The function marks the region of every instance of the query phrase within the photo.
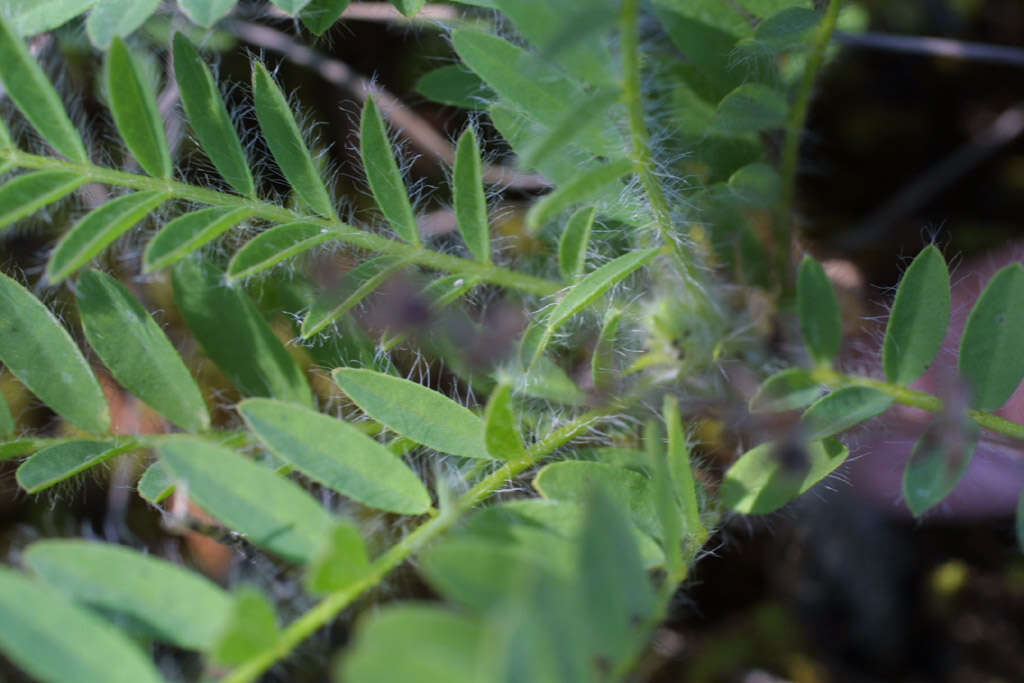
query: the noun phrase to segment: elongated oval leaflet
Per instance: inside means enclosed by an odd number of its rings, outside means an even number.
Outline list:
[[[361,114],[360,133],[360,152],[367,180],[376,201],[382,212],[402,239],[416,245],[420,244],[419,229],[409,199],[407,190],[397,165],[392,147],[383,121],[377,107],[372,98],[367,99]]]
[[[113,39],[128,36],[145,23],[160,4],[160,0],[102,0],[93,7],[86,19],[86,32],[92,44],[101,49],[107,49]]]
[[[274,454],[295,466],[298,470],[327,487],[371,507],[401,514],[423,514],[430,506],[430,496],[425,486],[410,468],[381,444],[346,422],[306,408],[268,399],[253,398],[243,402],[237,407],[249,427]]]
[[[674,581],[681,580],[684,573],[685,562],[683,554],[683,545],[684,531],[677,499],[675,484],[670,473],[667,456],[658,421],[652,417],[647,420],[642,434],[646,457],[644,463],[650,471],[653,498],[666,557],[666,573]]]
[[[669,475],[673,483],[686,527],[686,532],[693,537],[698,545],[702,545],[707,539],[709,534],[700,517],[700,505],[697,487],[690,459],[690,452],[683,429],[677,401],[674,397],[666,396],[663,402],[663,416],[666,424],[667,438],[667,458]]]
[[[171,271],[175,299],[187,325],[207,355],[243,393],[253,396],[267,396],[312,407],[313,402],[312,392],[301,368],[274,333],[250,298],[241,289],[225,285],[221,271],[207,263],[195,260],[183,260]]]
[[[144,253],[143,264],[144,272],[148,273],[173,264],[203,246],[249,217],[253,213],[250,208],[211,207],[182,215],[165,225],[148,243]]]
[[[154,505],[160,503],[174,492],[174,480],[162,462],[157,460],[148,467],[138,481],[136,489],[141,497]]]
[[[838,302],[833,288],[820,263],[806,255],[800,265],[797,288],[798,306],[801,329],[805,343],[812,358],[820,365],[830,365],[838,356],[842,335],[842,326]]]
[[[80,440],[57,444],[41,450],[31,456],[20,465],[16,473],[16,478],[20,486],[29,493],[34,494],[39,492],[129,450],[133,447],[116,447],[112,442]]]
[[[820,398],[824,390],[822,384],[814,379],[810,372],[802,368],[787,368],[769,377],[760,385],[748,404],[751,413],[768,412],[781,412],[804,408]]]
[[[860,386],[848,386],[835,390],[815,402],[806,410],[801,418],[801,427],[803,431],[803,437],[809,441],[816,441],[837,434],[880,414],[888,409],[893,404],[893,398],[873,388]]]
[[[931,422],[915,444],[904,471],[902,486],[905,502],[914,516],[918,517],[952,493],[968,469],[979,437],[979,430],[976,424],[969,420],[963,420],[958,424],[950,421],[949,417],[940,415]]]
[[[907,385],[919,378],[929,367],[941,347],[949,324],[951,301],[949,272],[943,255],[933,244],[920,252],[901,279],[887,325],[882,352],[882,362],[886,377],[891,383]]]
[[[170,421],[188,431],[202,431],[209,427],[210,419],[202,394],[183,361],[160,327],[131,292],[111,276],[88,269],[77,279],[76,296],[85,335],[96,353],[121,385]]]
[[[331,373],[338,384],[360,409],[372,418],[405,437],[439,451],[469,458],[490,458],[484,440],[483,422],[472,412],[444,395],[414,382],[370,370],[346,368],[338,368]]]
[[[182,10],[191,21],[205,28],[210,28],[237,4],[237,0],[178,0],[178,4]]]
[[[574,212],[568,221],[559,241],[558,260],[559,269],[564,280],[571,283],[583,270],[592,227],[596,211],[595,207],[585,207]]]
[[[1024,268],[1018,262],[1001,269],[993,276],[976,302],[968,317],[959,348],[959,368],[970,389],[972,407],[984,410],[995,410],[1002,406],[1016,390],[1024,377],[1024,355],[1021,351],[1021,341],[1024,337],[1024,277]]]
[[[184,35],[177,33],[173,39],[173,58],[175,75],[181,92],[182,103],[200,145],[224,179],[239,193],[246,196],[255,196],[255,188],[246,157],[212,75],[196,48]]]
[[[429,72],[420,78],[416,86],[416,91],[431,101],[472,110],[486,109],[489,103],[497,96],[479,77],[461,65],[448,65]]]
[[[479,146],[474,130],[470,126],[461,136],[457,145],[453,176],[453,200],[458,228],[470,252],[476,260],[487,263],[491,262],[489,224],[486,200],[483,187]]]
[[[320,36],[333,26],[348,5],[350,0],[312,0],[301,12],[300,18],[304,25],[316,36]]]
[[[594,199],[607,187],[622,177],[633,172],[634,165],[631,159],[621,159],[576,176],[534,204],[527,213],[527,223],[534,231],[557,214],[575,204]]]
[[[186,494],[208,513],[231,528],[245,535],[250,542],[296,562],[308,562],[320,550],[335,522],[332,516],[298,485],[273,471],[227,448],[194,437],[176,436],[161,441],[157,449],[161,460],[175,479],[184,483]]]
[[[55,150],[73,162],[88,163],[89,157],[80,136],[68,117],[60,98],[41,68],[28,51],[24,43],[13,31],[4,18],[0,16],[0,78],[8,94],[32,125]]]
[[[390,276],[405,265],[404,261],[386,257],[376,257],[362,262],[343,276],[338,286],[315,299],[308,314],[304,317],[301,329],[301,337],[305,340],[317,334],[361,302],[364,298],[372,293]]]
[[[848,449],[838,439],[830,438],[823,441],[811,442],[798,451],[788,452],[796,446],[781,446],[773,442],[764,443],[744,453],[726,472],[720,491],[721,502],[729,509],[744,514],[765,514],[773,512],[805,492],[841,465],[849,455]]]
[[[106,67],[109,86],[109,101],[118,131],[142,168],[153,177],[171,178],[172,164],[162,118],[159,113],[154,91],[146,82],[140,67],[123,41],[115,37],[108,54]],[[95,10],[89,17],[95,16]]]
[[[158,191],[140,191],[116,198],[94,210],[77,223],[57,244],[47,264],[46,275],[52,284],[61,282],[101,252],[167,199],[171,195]]]
[[[613,389],[616,375],[615,370],[615,347],[622,315],[622,310],[612,308],[606,316],[592,355],[591,372],[595,390],[602,392],[609,392]]]
[[[261,62],[252,62],[252,86],[256,113],[265,138],[281,170],[298,195],[317,213],[326,217],[335,215],[330,197],[304,141],[286,100],[270,74]]]
[[[342,519],[332,531],[328,542],[321,553],[308,569],[305,582],[308,590],[322,595],[339,591],[350,586],[356,581],[364,577],[370,569],[370,561],[367,548],[357,525],[350,521]]]
[[[110,419],[105,396],[83,355],[68,333],[47,308],[34,296],[18,283],[0,273],[0,361],[31,391],[56,412],[83,430],[96,434],[108,432],[110,428]]]
[[[67,195],[86,181],[85,177],[80,174],[67,171],[38,171],[19,175],[0,186],[0,230]]]
[[[283,261],[335,238],[335,230],[317,224],[301,221],[275,226],[261,233],[247,243],[234,255],[228,266],[227,275],[230,280],[236,280],[248,277],[266,270]]]
[[[32,544],[23,555],[25,565],[48,583],[71,595],[75,600],[103,610],[128,616],[159,640],[185,649],[204,650],[216,638],[227,617],[231,604],[227,593],[197,572],[188,571],[172,563],[114,544],[71,539],[40,541]]]
[[[653,259],[659,251],[658,247],[635,251],[625,254],[605,264],[587,275],[569,290],[559,303],[548,314],[543,333],[533,350],[530,365],[534,364],[541,355],[552,335],[563,323],[631,274]]]
[[[492,393],[485,410],[485,441],[488,452],[494,458],[504,460],[515,460],[522,457],[525,453],[525,448],[516,417],[511,405],[512,399],[512,390],[509,384],[500,384]]]
[[[162,683],[163,679],[135,644],[107,621],[69,601],[66,593],[32,580],[8,568],[0,568],[0,648],[20,668],[36,679],[50,683],[73,681],[106,681],[110,683]]]

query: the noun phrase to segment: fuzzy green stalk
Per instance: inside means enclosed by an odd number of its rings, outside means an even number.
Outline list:
[[[170,198],[207,205],[249,209],[253,216],[275,223],[285,223],[299,220],[320,225],[331,230],[338,241],[379,254],[389,256],[423,267],[476,279],[509,289],[540,296],[549,296],[563,289],[562,283],[536,277],[491,264],[460,258],[382,236],[349,225],[334,217],[328,218],[296,212],[273,203],[200,187],[177,181],[146,176],[103,167],[88,163],[79,163],[35,155],[13,149],[0,150],[0,163],[7,159],[17,167],[36,170],[58,170],[75,172],[93,182],[138,190],[156,190],[169,194]]]
[[[804,69],[787,122],[781,157],[781,197],[774,220],[774,234],[779,280],[785,293],[789,293],[793,288],[793,269],[790,256],[793,236],[793,207],[801,141],[815,84],[824,60],[824,54],[836,26],[842,0],[829,0],[825,13],[814,36]]]

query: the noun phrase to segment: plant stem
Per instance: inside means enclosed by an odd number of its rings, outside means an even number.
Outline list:
[[[491,264],[460,258],[378,235],[349,225],[334,217],[327,218],[295,212],[273,203],[199,187],[178,181],[155,178],[84,163],[77,163],[31,154],[14,149],[0,150],[0,164],[5,157],[19,167],[38,170],[59,170],[76,172],[94,182],[137,190],[156,190],[170,194],[172,198],[201,204],[249,209],[254,216],[275,223],[285,223],[299,220],[320,225],[333,231],[337,240],[376,253],[390,256],[427,268],[474,278],[509,289],[542,296],[554,294],[564,287],[561,283],[536,277]]]
[[[784,293],[790,292],[793,285],[793,270],[790,258],[793,237],[792,216],[801,140],[815,83],[824,59],[824,54],[836,26],[842,0],[830,0],[812,41],[806,64],[787,123],[781,158],[781,199],[774,219],[774,237],[777,254],[777,268]]]

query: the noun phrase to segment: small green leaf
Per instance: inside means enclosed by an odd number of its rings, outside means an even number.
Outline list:
[[[611,309],[606,316],[593,351],[591,372],[595,390],[606,393],[613,390],[617,375],[615,354],[619,328],[622,316],[622,311],[618,309]]]
[[[217,662],[226,666],[236,666],[245,662],[256,655],[271,648],[277,641],[280,636],[278,617],[273,607],[263,593],[257,589],[249,586],[243,586],[235,595],[228,619],[213,648],[212,655]]]
[[[29,579],[19,573],[7,568],[0,568],[0,647],[13,663],[33,678],[50,683],[63,683],[69,681],[121,683],[162,683],[163,679],[136,645],[108,622],[69,601],[66,593]]]
[[[562,211],[575,204],[591,200],[598,196],[610,185],[624,176],[633,172],[634,166],[632,160],[622,159],[579,174],[568,182],[563,184],[534,204],[527,213],[527,224],[532,230],[536,230]]]
[[[757,83],[744,83],[733,90],[719,103],[712,126],[713,130],[723,133],[736,133],[755,132],[779,128],[785,125],[789,111],[789,106],[783,94],[771,87]]]
[[[412,17],[416,15],[426,2],[426,0],[391,0],[391,4],[395,6],[401,13],[407,17]]]
[[[334,239],[334,230],[312,223],[300,221],[276,226],[261,233],[244,245],[234,256],[229,263],[227,273],[229,280],[237,280],[252,276],[314,247]]]
[[[99,0],[98,4],[91,10],[85,22],[86,32],[93,45],[103,50],[107,49],[115,37],[125,37],[140,27],[155,12],[161,0]],[[125,82],[112,80],[111,83],[120,85]],[[152,176],[157,174],[150,172]],[[116,89],[111,87],[112,92]]]
[[[648,418],[643,433],[647,466],[651,474],[654,503],[666,557],[666,570],[669,581],[678,582],[684,578],[685,570],[682,542],[684,532],[676,496],[675,483],[671,476],[659,423],[653,418]]]
[[[362,262],[343,276],[339,285],[317,298],[313,303],[302,324],[301,333],[302,339],[307,340],[320,332],[356,306],[406,263],[389,257],[375,257]]]
[[[205,28],[210,28],[220,19],[233,9],[238,0],[178,0],[178,4],[191,21]]]
[[[822,384],[814,379],[810,372],[802,368],[787,368],[767,378],[759,387],[749,403],[749,409],[751,413],[782,412],[803,408],[818,400],[824,390]]]
[[[82,175],[74,172],[53,170],[32,172],[19,175],[0,186],[0,230],[67,195],[87,180]]]
[[[769,164],[762,162],[756,162],[742,167],[737,170],[729,177],[728,186],[731,191],[731,197],[743,206],[768,209],[774,207],[778,204],[781,194],[781,179],[778,172]]]
[[[91,270],[82,273],[77,282],[76,295],[85,334],[90,344],[118,382],[152,408],[183,429],[195,432],[209,429],[210,419],[202,394],[181,358],[163,331],[129,290],[111,276]]]
[[[184,214],[167,223],[148,243],[144,254],[143,265],[144,272],[149,273],[173,264],[219,236],[250,216],[252,212],[250,208],[212,207]]]
[[[139,65],[121,38],[115,38],[109,52],[106,65],[109,88],[109,101],[118,130],[130,150],[144,170],[153,177],[170,178],[172,173],[172,162],[164,128],[153,89],[146,83],[146,79]],[[89,17],[95,16],[95,10]]]
[[[305,6],[309,4],[310,0],[272,0],[273,4],[280,8],[285,12],[291,15],[298,14]]]
[[[162,462],[176,481],[183,482],[181,489],[205,511],[232,529],[244,534],[250,542],[293,561],[305,563],[319,552],[335,520],[323,507],[298,485],[273,471],[231,450],[195,437],[175,436],[162,440],[157,449]]]
[[[319,594],[330,594],[344,589],[366,576],[370,568],[370,561],[365,544],[357,526],[351,522],[343,519],[334,529],[324,550],[312,564],[307,572],[306,585],[309,590]]]
[[[47,265],[46,276],[54,284],[61,282],[88,262],[149,214],[154,209],[168,199],[170,195],[160,191],[140,191],[118,197],[104,204],[87,215],[68,231],[57,244]]]
[[[810,354],[817,364],[829,365],[838,357],[842,335],[842,326],[838,302],[832,285],[820,264],[809,256],[805,256],[800,266],[797,289],[799,314],[802,334]]]
[[[4,16],[15,34],[27,38],[59,27],[82,14],[91,7],[97,4],[100,0],[48,0],[44,1],[28,0],[9,0],[5,3],[7,12]]]
[[[323,216],[330,217],[334,215],[332,202],[315,163],[308,150],[285,97],[263,64],[257,61],[252,65],[252,87],[256,113],[265,138],[275,158],[285,177],[297,193],[314,211]]]
[[[903,475],[903,493],[908,507],[916,518],[940,502],[954,490],[968,469],[979,435],[979,429],[974,421],[966,420],[952,422],[948,416],[938,416],[929,425],[915,444]]]
[[[824,441],[812,442],[804,447],[798,444],[778,444],[771,442],[762,444],[743,454],[726,472],[720,491],[721,504],[732,510],[744,514],[765,514],[773,512],[808,490],[842,464],[850,454],[848,450],[838,439],[830,438]]]
[[[384,215],[401,238],[411,244],[420,245],[419,229],[409,199],[405,185],[397,165],[392,147],[383,121],[377,107],[372,98],[367,98],[362,112],[360,128],[360,150],[366,176],[372,192]]]
[[[117,448],[111,442],[82,440],[61,443],[40,450],[21,464],[16,473],[16,478],[20,486],[29,493],[35,494],[126,451],[126,448]]]
[[[491,261],[489,224],[486,199],[484,195],[479,147],[476,136],[472,128],[468,127],[460,138],[457,146],[453,177],[453,201],[459,230],[470,252],[476,260],[487,263]]]
[[[572,283],[583,270],[596,210],[594,207],[586,207],[578,210],[571,215],[559,240],[558,261],[559,268],[565,282]]]
[[[56,412],[83,430],[96,434],[109,432],[110,420],[106,399],[88,363],[70,336],[53,315],[39,300],[18,283],[0,273],[0,361],[31,391]]]
[[[666,424],[668,441],[667,450],[668,470],[676,491],[686,527],[686,532],[695,539],[698,545],[704,544],[709,534],[701,519],[698,493],[690,459],[690,453],[683,430],[677,402],[672,396],[666,396],[663,403],[663,416]]]
[[[442,394],[411,381],[365,369],[337,368],[332,373],[337,383],[360,409],[372,418],[405,437],[439,451],[469,458],[490,458],[484,440],[484,424],[474,413]]]
[[[37,131],[52,145],[55,150],[73,162],[88,163],[89,157],[80,137],[69,118],[59,96],[40,66],[28,51],[24,43],[12,30],[3,17],[0,17],[0,78],[9,96]]]
[[[821,21],[821,14],[811,9],[800,7],[790,7],[768,17],[758,24],[754,32],[754,39],[771,49],[776,51],[799,47],[806,43],[809,33]]]
[[[891,397],[873,388],[861,386],[846,386],[830,393],[815,402],[805,411],[801,419],[802,437],[809,441],[817,441],[849,429],[887,410],[894,401]]]
[[[416,91],[431,101],[472,110],[487,108],[496,95],[480,78],[460,65],[449,65],[434,70],[421,77],[416,86]]]
[[[138,492],[141,497],[154,505],[160,503],[173,493],[175,486],[173,478],[161,461],[157,460],[147,468],[139,480],[137,487]]]
[[[173,58],[175,74],[181,93],[182,103],[200,145],[225,180],[240,194],[251,197],[256,194],[247,159],[212,75],[194,45],[182,33],[175,33],[173,40]]]
[[[21,457],[30,454],[40,448],[41,444],[38,440],[29,438],[27,439],[17,439],[0,443],[0,461]]]
[[[308,406],[313,406],[313,396],[303,371],[271,329],[249,297],[239,288],[226,286],[221,271],[204,262],[183,259],[172,271],[175,298],[187,325],[210,358],[244,394],[255,396],[267,396]]]
[[[882,352],[882,360],[886,377],[890,382],[906,386],[919,378],[929,367],[939,350],[945,337],[950,318],[950,279],[946,263],[941,253],[934,245],[930,245],[918,254],[900,281],[888,322]]]
[[[300,15],[300,19],[307,28],[318,37],[322,35],[333,26],[349,4],[350,0],[312,0],[303,10]]]
[[[512,390],[508,384],[500,384],[491,395],[485,410],[485,423],[484,430],[486,447],[489,454],[496,459],[515,461],[525,455],[525,448],[516,416],[512,408]]]
[[[99,609],[129,616],[159,640],[185,649],[202,650],[207,648],[223,627],[231,605],[228,594],[201,575],[171,563],[122,546],[83,540],[45,540],[31,544],[23,556],[25,565],[48,583],[69,594],[77,601]]]
[[[998,270],[979,297],[968,317],[959,348],[959,368],[971,391],[971,406],[983,410],[995,410],[1002,406],[1016,390],[1024,377],[1024,355],[1021,351],[1021,341],[1024,337],[1024,268],[1018,262]]]
[[[240,403],[238,408],[249,427],[272,452],[314,480],[370,507],[403,514],[422,514],[430,508],[430,496],[424,484],[402,460],[394,457],[385,447],[353,426],[343,421],[306,408],[268,399],[255,398]]]

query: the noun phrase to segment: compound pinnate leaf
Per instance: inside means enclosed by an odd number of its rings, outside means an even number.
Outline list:
[[[959,368],[970,389],[972,407],[984,410],[995,410],[1002,406],[1016,390],[1024,377],[1024,355],[1021,351],[1021,341],[1024,337],[1024,269],[1019,262],[1000,269],[991,279],[979,297],[968,317],[959,348]]]
[[[339,368],[332,372],[334,379],[359,408],[372,418],[399,434],[419,443],[442,452],[469,458],[490,458],[484,439],[484,424],[477,415],[444,395],[411,381],[364,369]]]
[[[88,163],[89,157],[81,138],[68,117],[60,98],[41,68],[28,51],[23,41],[15,34],[10,26],[0,16],[0,80],[10,97],[37,131],[51,144],[56,151],[75,162]]]
[[[773,442],[762,444],[743,454],[726,472],[720,491],[721,501],[728,509],[745,514],[765,514],[773,512],[808,490],[842,464],[849,455],[848,449],[836,439],[830,438],[823,441],[811,442],[805,446],[798,444],[777,444]]]
[[[67,278],[101,252],[167,199],[169,195],[160,191],[141,191],[121,196],[104,204],[87,215],[68,231],[57,244],[46,267],[47,279],[56,284]]]
[[[806,255],[800,265],[797,290],[799,314],[802,334],[811,356],[818,364],[829,365],[838,357],[842,335],[842,326],[838,302],[832,285],[819,262]]]
[[[217,639],[212,649],[212,656],[218,663],[228,666],[235,666],[243,663],[257,654],[272,647],[280,636],[278,616],[273,606],[262,592],[252,586],[243,586],[235,595],[226,624]]]
[[[930,245],[920,252],[901,279],[889,318],[883,345],[882,360],[886,378],[894,384],[907,385],[919,378],[927,369],[940,349],[949,324],[951,302],[949,272],[944,258],[936,246]]]
[[[175,263],[214,239],[250,216],[252,212],[250,208],[212,207],[184,214],[166,224],[148,243],[144,255],[143,264],[144,272],[149,273]]]
[[[48,309],[34,296],[18,283],[0,273],[0,361],[30,390],[57,413],[85,431],[97,434],[106,433],[110,427],[110,419],[105,396],[82,353],[67,332]]]
[[[420,244],[419,230],[403,179],[397,165],[392,147],[382,118],[377,107],[372,98],[367,98],[362,113],[360,127],[360,151],[367,180],[376,201],[384,215],[401,238],[413,244]]]
[[[229,279],[236,280],[248,277],[266,270],[294,256],[334,239],[333,230],[321,225],[300,221],[276,226],[261,233],[247,243],[237,252],[228,265],[227,275]]]
[[[49,683],[59,683],[69,681],[123,683],[162,683],[162,678],[134,642],[102,618],[69,601],[66,593],[30,579],[8,568],[0,568],[0,648],[19,667],[34,678]]]
[[[559,241],[558,260],[559,268],[563,278],[567,282],[572,282],[582,271],[585,264],[585,259],[596,210],[592,207],[587,207],[578,210],[572,214],[568,221]]]
[[[765,412],[782,412],[803,408],[817,400],[824,390],[822,384],[814,379],[810,372],[802,368],[788,368],[768,377],[759,387],[749,402],[749,409],[752,413]]]
[[[370,507],[402,514],[422,514],[430,508],[430,496],[425,486],[410,468],[381,444],[344,421],[306,408],[268,399],[254,398],[243,402],[237,407],[249,427],[274,454],[291,464],[302,473],[322,484]]]
[[[232,529],[244,534],[250,542],[288,559],[303,563],[312,559],[320,550],[335,521],[325,509],[298,485],[265,466],[259,464],[229,449],[194,437],[176,436],[162,440],[157,448],[161,461],[189,498],[211,515]]]
[[[976,424],[967,420],[952,420],[947,416],[939,416],[932,421],[915,444],[904,471],[902,488],[906,504],[914,516],[919,516],[941,501],[953,491],[969,467],[979,436],[979,430]]]
[[[801,419],[801,427],[803,431],[803,437],[809,441],[815,441],[837,434],[880,414],[889,408],[894,401],[891,397],[873,388],[860,386],[848,386],[833,391],[815,402],[806,410]]]
[[[231,605],[229,595],[201,574],[122,546],[85,540],[44,540],[32,544],[23,555],[24,563],[45,581],[69,594],[77,601],[106,611],[129,616],[157,639],[182,648],[197,650],[206,649],[223,627]]]
[[[144,170],[153,177],[170,178],[172,171],[172,163],[162,119],[159,112],[154,91],[148,84],[138,64],[121,38],[115,38],[109,52],[106,65],[109,88],[109,101],[117,128],[128,147]]]
[[[200,145],[224,179],[238,192],[246,196],[254,196],[255,188],[247,160],[238,137],[208,66],[204,63],[197,49],[184,35],[177,33],[173,39],[173,58],[175,75],[181,92],[182,103]]]
[[[37,493],[126,451],[126,449],[115,447],[111,442],[80,440],[57,444],[43,449],[34,454],[21,464],[16,473],[16,478],[20,486],[29,493]]]
[[[201,431],[209,428],[210,420],[202,394],[181,358],[160,327],[131,292],[113,277],[90,269],[82,274],[77,281],[76,296],[84,330],[90,344],[113,375],[124,387],[173,423],[189,431]]]
[[[492,457],[504,460],[515,460],[523,456],[525,452],[525,447],[515,414],[512,408],[512,390],[509,384],[501,384],[492,393],[485,410],[485,441],[487,449]]]
[[[460,137],[457,147],[453,175],[453,201],[459,230],[470,252],[477,261],[490,262],[490,238],[487,205],[482,183],[482,173],[479,147],[475,133],[470,127]]]
[[[6,228],[22,218],[62,198],[87,181],[81,174],[68,171],[51,170],[26,173],[9,180],[0,187],[0,229]]]
[[[137,29],[153,14],[161,0],[99,0],[86,19],[86,32],[92,44],[101,49],[107,49],[116,37],[125,37]],[[110,81],[119,85],[120,81]]]
[[[225,15],[237,4],[237,0],[178,0],[178,5],[190,20],[205,28],[209,28]]]

